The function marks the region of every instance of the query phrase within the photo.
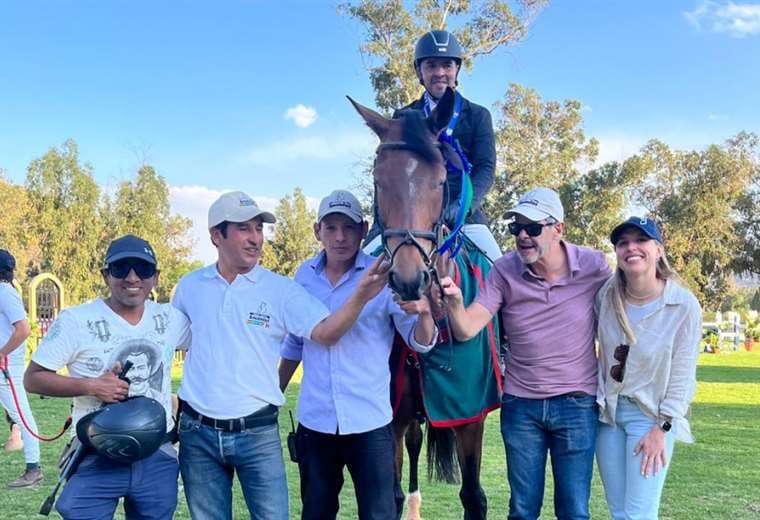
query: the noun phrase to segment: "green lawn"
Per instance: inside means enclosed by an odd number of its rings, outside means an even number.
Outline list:
[[[700,355],[698,375],[699,387],[693,411],[693,430],[698,442],[693,445],[678,444],[663,498],[661,519],[732,519],[760,517],[760,375],[760,353],[725,353],[717,355]],[[506,482],[504,454],[498,426],[498,411],[488,418],[485,441],[482,480],[488,499],[491,518],[505,518],[509,494]],[[5,520],[34,518],[39,507],[55,482],[55,461],[63,445],[60,441],[42,446],[43,463],[47,478],[37,490],[11,491],[0,489],[0,517]],[[457,487],[440,484],[429,484],[423,481],[423,517],[444,520],[462,518]],[[68,412],[68,403],[62,399],[39,399],[35,397],[32,402],[36,418],[43,431],[49,433],[60,427]],[[23,455],[17,453],[0,453],[0,483],[17,477],[23,470]],[[595,474],[592,491],[591,508],[593,518],[608,518],[601,483]],[[291,496],[291,518],[298,518],[300,514],[297,467],[287,462]],[[352,519],[357,517],[349,478],[341,502],[341,519]],[[246,510],[238,488],[235,497],[235,518],[246,519]],[[544,505],[544,518],[552,517],[552,489],[548,484]],[[189,518],[182,495],[176,518]],[[298,387],[294,385],[288,392],[288,406],[294,405]],[[281,419],[281,428],[284,440],[289,422]],[[283,410],[282,418],[287,418],[287,410]],[[50,518],[59,518],[54,512]]]

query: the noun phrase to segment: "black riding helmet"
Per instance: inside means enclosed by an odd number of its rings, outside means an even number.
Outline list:
[[[415,48],[414,62],[415,68],[418,68],[421,61],[428,58],[452,58],[460,67],[464,54],[463,49],[454,35],[445,30],[435,30],[425,33],[418,41]]]
[[[77,424],[76,430],[78,439],[87,447],[93,449],[100,455],[121,463],[132,463],[148,457],[158,450],[166,436],[166,413],[164,407],[154,399],[142,396],[138,396],[119,403],[110,404],[83,417]]]

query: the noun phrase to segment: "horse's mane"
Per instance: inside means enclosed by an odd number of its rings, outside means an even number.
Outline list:
[[[408,108],[402,110],[397,113],[397,119],[402,119],[402,138],[411,150],[418,154],[426,161],[434,164],[441,161],[441,156],[434,142],[431,138],[431,131],[427,123],[424,113],[420,110]]]

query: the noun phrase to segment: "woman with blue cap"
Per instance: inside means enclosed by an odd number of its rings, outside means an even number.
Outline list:
[[[693,442],[688,420],[690,405],[696,391],[696,366],[701,334],[701,310],[698,302],[667,262],[661,232],[651,218],[632,217],[614,228],[610,236],[618,260],[615,275],[600,289],[596,299],[599,345],[599,382],[597,398],[600,414],[596,456],[612,520],[633,518],[657,519],[661,494],[676,440]]]

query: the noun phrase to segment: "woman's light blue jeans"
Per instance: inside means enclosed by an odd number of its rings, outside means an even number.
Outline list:
[[[641,475],[641,462],[642,454],[634,455],[634,450],[638,442],[657,422],[644,414],[635,403],[622,397],[618,401],[615,427],[599,422],[596,453],[597,462],[604,488],[609,511],[613,520],[632,520],[657,519],[661,495],[668,469],[671,463],[675,438],[674,428],[665,435],[667,467],[661,469],[657,475],[645,477]]]

